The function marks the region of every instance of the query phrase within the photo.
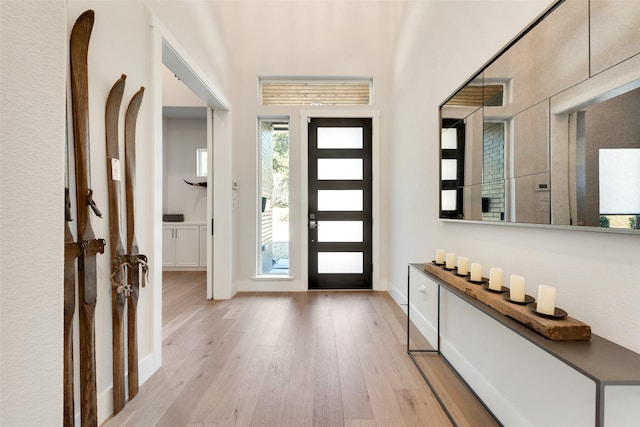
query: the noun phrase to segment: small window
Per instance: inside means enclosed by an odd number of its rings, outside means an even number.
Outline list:
[[[270,80],[260,80],[262,105],[306,105],[310,106],[333,105],[370,105],[371,93],[372,80],[348,80],[306,81],[298,80],[292,81]]]
[[[208,174],[208,170],[207,166],[208,162],[208,152],[206,148],[198,148],[196,151],[196,177],[206,177]]]

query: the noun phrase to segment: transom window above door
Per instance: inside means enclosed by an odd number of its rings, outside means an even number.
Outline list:
[[[371,99],[372,79],[304,79],[260,78],[260,95],[262,105],[304,105],[309,106],[332,105],[370,105]]]

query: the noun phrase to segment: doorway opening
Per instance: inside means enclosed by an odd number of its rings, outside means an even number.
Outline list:
[[[162,98],[163,102],[162,119],[163,152],[162,179],[163,185],[162,266],[164,272],[199,272],[200,274],[190,275],[191,279],[199,277],[202,282],[202,299],[206,298],[207,241],[207,209],[211,201],[208,196],[207,187],[211,170],[208,166],[207,132],[207,104],[188,88],[167,66],[163,64]],[[176,279],[180,274],[172,274],[172,278]],[[207,164],[202,163],[206,158]]]

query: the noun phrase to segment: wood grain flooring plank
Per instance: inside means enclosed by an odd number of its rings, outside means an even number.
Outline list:
[[[268,295],[269,301],[274,307],[270,316],[264,321],[264,328],[255,345],[276,345],[283,330],[285,321],[289,313],[289,306],[291,305],[292,301],[291,297],[276,294],[274,295]]]
[[[190,369],[190,375],[184,375],[184,383],[179,383],[182,387],[174,394],[173,398],[160,414],[155,424],[151,425],[160,426],[184,425],[190,422],[196,406],[202,398],[203,393],[207,391],[211,383],[219,376],[225,360],[208,355],[205,360]],[[184,369],[189,369],[186,365]]]
[[[373,341],[367,323],[364,318],[364,316],[371,312],[363,310],[363,306],[368,303],[368,294],[364,298],[358,294],[359,299],[352,296],[347,297],[346,301],[348,313],[347,316],[349,321],[349,325],[354,339],[354,343],[357,347],[361,345],[372,344]]]
[[[187,306],[197,304],[202,304],[206,303],[206,272],[163,272],[163,326],[174,319],[178,315],[184,311]]]
[[[318,299],[316,333],[315,381],[314,386],[313,413],[313,425],[317,427],[342,426],[344,417],[343,413],[341,384],[339,374],[334,327],[333,318],[333,293],[326,293]]]
[[[376,292],[371,298],[373,306],[375,307],[377,311],[385,320],[386,325],[391,333],[396,343],[402,344],[406,345],[407,340],[406,323],[406,315],[401,311],[398,313],[399,306],[392,299],[388,293],[384,292]]]
[[[416,388],[416,381],[421,381],[421,379],[416,378],[414,374],[408,371],[406,362],[411,360],[405,350],[406,346],[403,344],[398,344],[395,340],[383,317],[376,313],[368,313],[368,323],[373,345],[364,347],[369,348],[370,357],[374,357],[380,361],[386,368],[384,372],[393,387],[397,389],[406,388]],[[401,356],[393,349],[401,349],[405,352]]]
[[[244,308],[245,314],[235,320],[218,345],[214,347],[216,351],[216,361],[221,361],[211,371],[203,372],[202,376],[208,379],[199,387],[199,396],[190,402],[191,408],[188,421],[193,422],[210,422],[209,415],[221,405],[226,392],[236,386],[243,373],[250,367],[254,353],[255,342],[260,335],[264,327],[264,318],[268,317],[274,307],[269,304],[263,304],[263,298],[252,296],[240,296],[238,301]],[[222,320],[231,320],[224,316]],[[225,413],[224,417],[230,415]],[[195,406],[191,403],[195,401]]]
[[[184,310],[178,314],[169,322],[163,325],[163,329],[162,331],[164,340],[190,321],[194,316],[206,306],[203,305],[192,305],[184,308]]]
[[[296,342],[289,382],[287,386],[287,393],[283,410],[282,426],[291,427],[313,426],[313,407],[315,376],[315,361],[316,323],[315,314],[317,293],[309,293],[309,297],[303,307],[298,307],[301,309],[299,318],[300,326],[296,335]]]
[[[441,357],[437,355],[417,355],[416,360],[446,406],[451,414],[457,425],[461,427],[470,427],[481,426],[494,427],[499,425],[493,417],[477,399],[471,391],[460,379],[457,375]]]
[[[358,350],[363,371],[364,378],[367,388],[375,418],[377,424],[381,426],[404,426],[405,422],[403,414],[399,404],[395,396],[395,391],[384,372],[385,368],[376,357],[372,357],[372,345],[362,345]]]
[[[450,426],[447,418],[406,352],[406,315],[387,293],[370,291],[348,292],[323,291],[294,293],[240,293],[228,301],[207,301],[204,272],[165,272],[163,276],[163,366],[141,386],[139,394],[116,416],[106,421],[103,426],[185,426],[198,427],[221,426],[307,426],[386,427],[422,425],[431,427]],[[459,426],[495,426],[495,422],[468,389],[448,373],[442,361],[428,364],[427,371],[452,405]],[[421,337],[417,334],[411,341],[422,345]]]
[[[235,374],[233,382],[225,385],[221,394],[210,411],[204,419],[204,424],[215,423],[226,426],[247,426],[250,422],[259,396],[260,390],[266,376],[268,367],[274,351],[274,346],[257,345],[253,347],[253,352],[249,354],[249,361],[240,371],[240,375]]]
[[[452,425],[435,398],[426,393],[410,389],[395,390],[396,397],[406,421],[406,425],[410,427],[421,427],[429,425],[448,426]]]
[[[345,419],[344,426],[345,427],[378,427],[378,425],[374,419]]]
[[[276,343],[271,362],[268,368],[267,376],[261,388],[259,397],[251,419],[250,426],[277,426],[281,424],[294,357],[297,336],[300,325],[300,309],[302,301],[306,301],[306,294],[295,294],[289,297],[289,304],[284,312],[285,316],[278,339]]]
[[[333,319],[340,382],[342,389],[343,414],[345,419],[373,419],[374,416],[366,385],[363,376],[354,338],[349,320],[349,312],[352,308],[342,296],[335,296]]]

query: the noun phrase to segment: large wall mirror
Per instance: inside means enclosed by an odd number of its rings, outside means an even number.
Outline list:
[[[440,106],[442,130],[440,138],[440,218],[447,219],[557,226],[640,234],[640,1],[614,0],[565,0],[557,2],[476,73]]]

